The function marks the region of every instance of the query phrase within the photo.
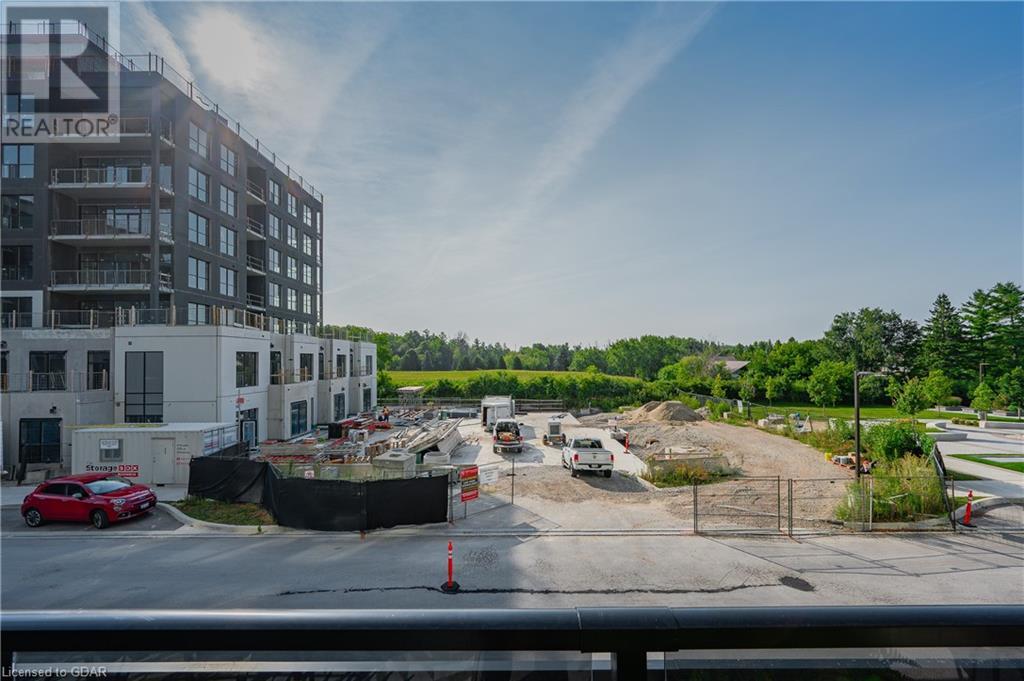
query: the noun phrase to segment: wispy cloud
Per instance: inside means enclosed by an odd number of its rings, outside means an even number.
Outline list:
[[[166,62],[188,80],[195,80],[190,61],[172,33],[147,3],[138,2],[121,4],[126,11],[121,20],[127,25],[122,26],[122,35],[126,38],[122,49],[129,52],[154,52],[164,58]]]

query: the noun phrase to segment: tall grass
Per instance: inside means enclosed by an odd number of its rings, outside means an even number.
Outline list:
[[[866,522],[868,518],[868,508],[871,507],[871,519],[876,522],[909,522],[943,516],[947,511],[944,499],[945,490],[932,464],[926,457],[905,456],[880,464],[870,477],[848,485],[847,494],[836,510],[837,518],[845,521]]]

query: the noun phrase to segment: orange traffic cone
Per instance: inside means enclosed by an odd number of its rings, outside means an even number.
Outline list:
[[[972,510],[973,494],[973,490],[969,490],[967,498],[967,502],[964,517],[962,523],[964,526],[973,527],[971,523]]]

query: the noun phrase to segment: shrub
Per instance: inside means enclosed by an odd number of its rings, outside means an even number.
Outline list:
[[[906,454],[922,455],[930,452],[933,442],[930,437],[920,432],[913,421],[900,421],[891,423],[877,424],[866,430],[862,439],[867,449],[875,458],[883,460],[894,460]]]
[[[692,466],[684,463],[680,463],[670,467],[663,466],[652,469],[647,467],[641,475],[642,478],[660,488],[707,484],[717,481],[727,476],[726,474],[707,470],[701,466]]]
[[[844,419],[837,419],[829,423],[830,425],[829,430],[835,432],[835,437],[851,441],[854,439],[854,433],[852,425]]]
[[[859,483],[851,483],[847,489],[848,494],[836,509],[837,518],[850,521],[865,522],[870,498],[871,516],[874,521],[887,522],[906,522],[938,516],[947,513],[944,497],[944,489],[930,460],[920,457],[908,456],[884,463],[868,478]]]

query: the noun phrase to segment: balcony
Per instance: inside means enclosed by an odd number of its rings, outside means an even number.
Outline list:
[[[246,217],[246,226],[247,232],[260,239],[265,239],[265,229],[263,223],[251,217]]]
[[[52,170],[49,188],[75,198],[121,198],[125,197],[148,198],[151,185],[151,168],[147,166],[114,166],[98,168],[58,168]],[[167,196],[174,196],[170,166],[161,166],[160,175],[158,184],[160,192]]]
[[[265,264],[262,258],[249,254],[246,259],[246,266],[248,271],[253,274],[264,275],[266,274]]]
[[[147,245],[150,241],[151,229],[149,224],[133,224],[125,222],[112,222],[102,217],[76,220],[52,220],[51,224],[49,240],[72,244],[81,244],[85,242],[98,245]],[[169,222],[161,222],[159,229],[159,240],[168,245],[173,244],[172,228]]]
[[[264,205],[266,201],[265,196],[265,191],[263,187],[251,180],[246,180],[246,198],[252,203]]]
[[[53,139],[66,143],[81,140],[90,144],[92,149],[98,149],[104,146],[111,146],[121,149],[129,148],[136,149],[148,149],[152,131],[151,119],[147,116],[128,116],[117,119],[117,131],[111,130],[107,133],[88,135],[79,135],[74,131],[56,130],[49,136]],[[175,148],[173,133],[173,126],[169,119],[161,118],[159,136],[161,143],[167,148],[171,149]]]
[[[151,271],[147,269],[125,269],[123,270],[56,270],[51,273],[50,291],[103,292],[113,291],[132,292],[145,292],[150,290]],[[172,276],[168,273],[160,273],[160,290],[166,292],[172,292]]]
[[[46,373],[31,372],[3,374],[0,383],[0,391],[5,393],[26,392],[80,392],[92,390],[110,390],[109,372],[63,371]]]
[[[265,310],[265,298],[261,295],[253,293],[247,293],[246,300],[247,307],[256,309]]]

